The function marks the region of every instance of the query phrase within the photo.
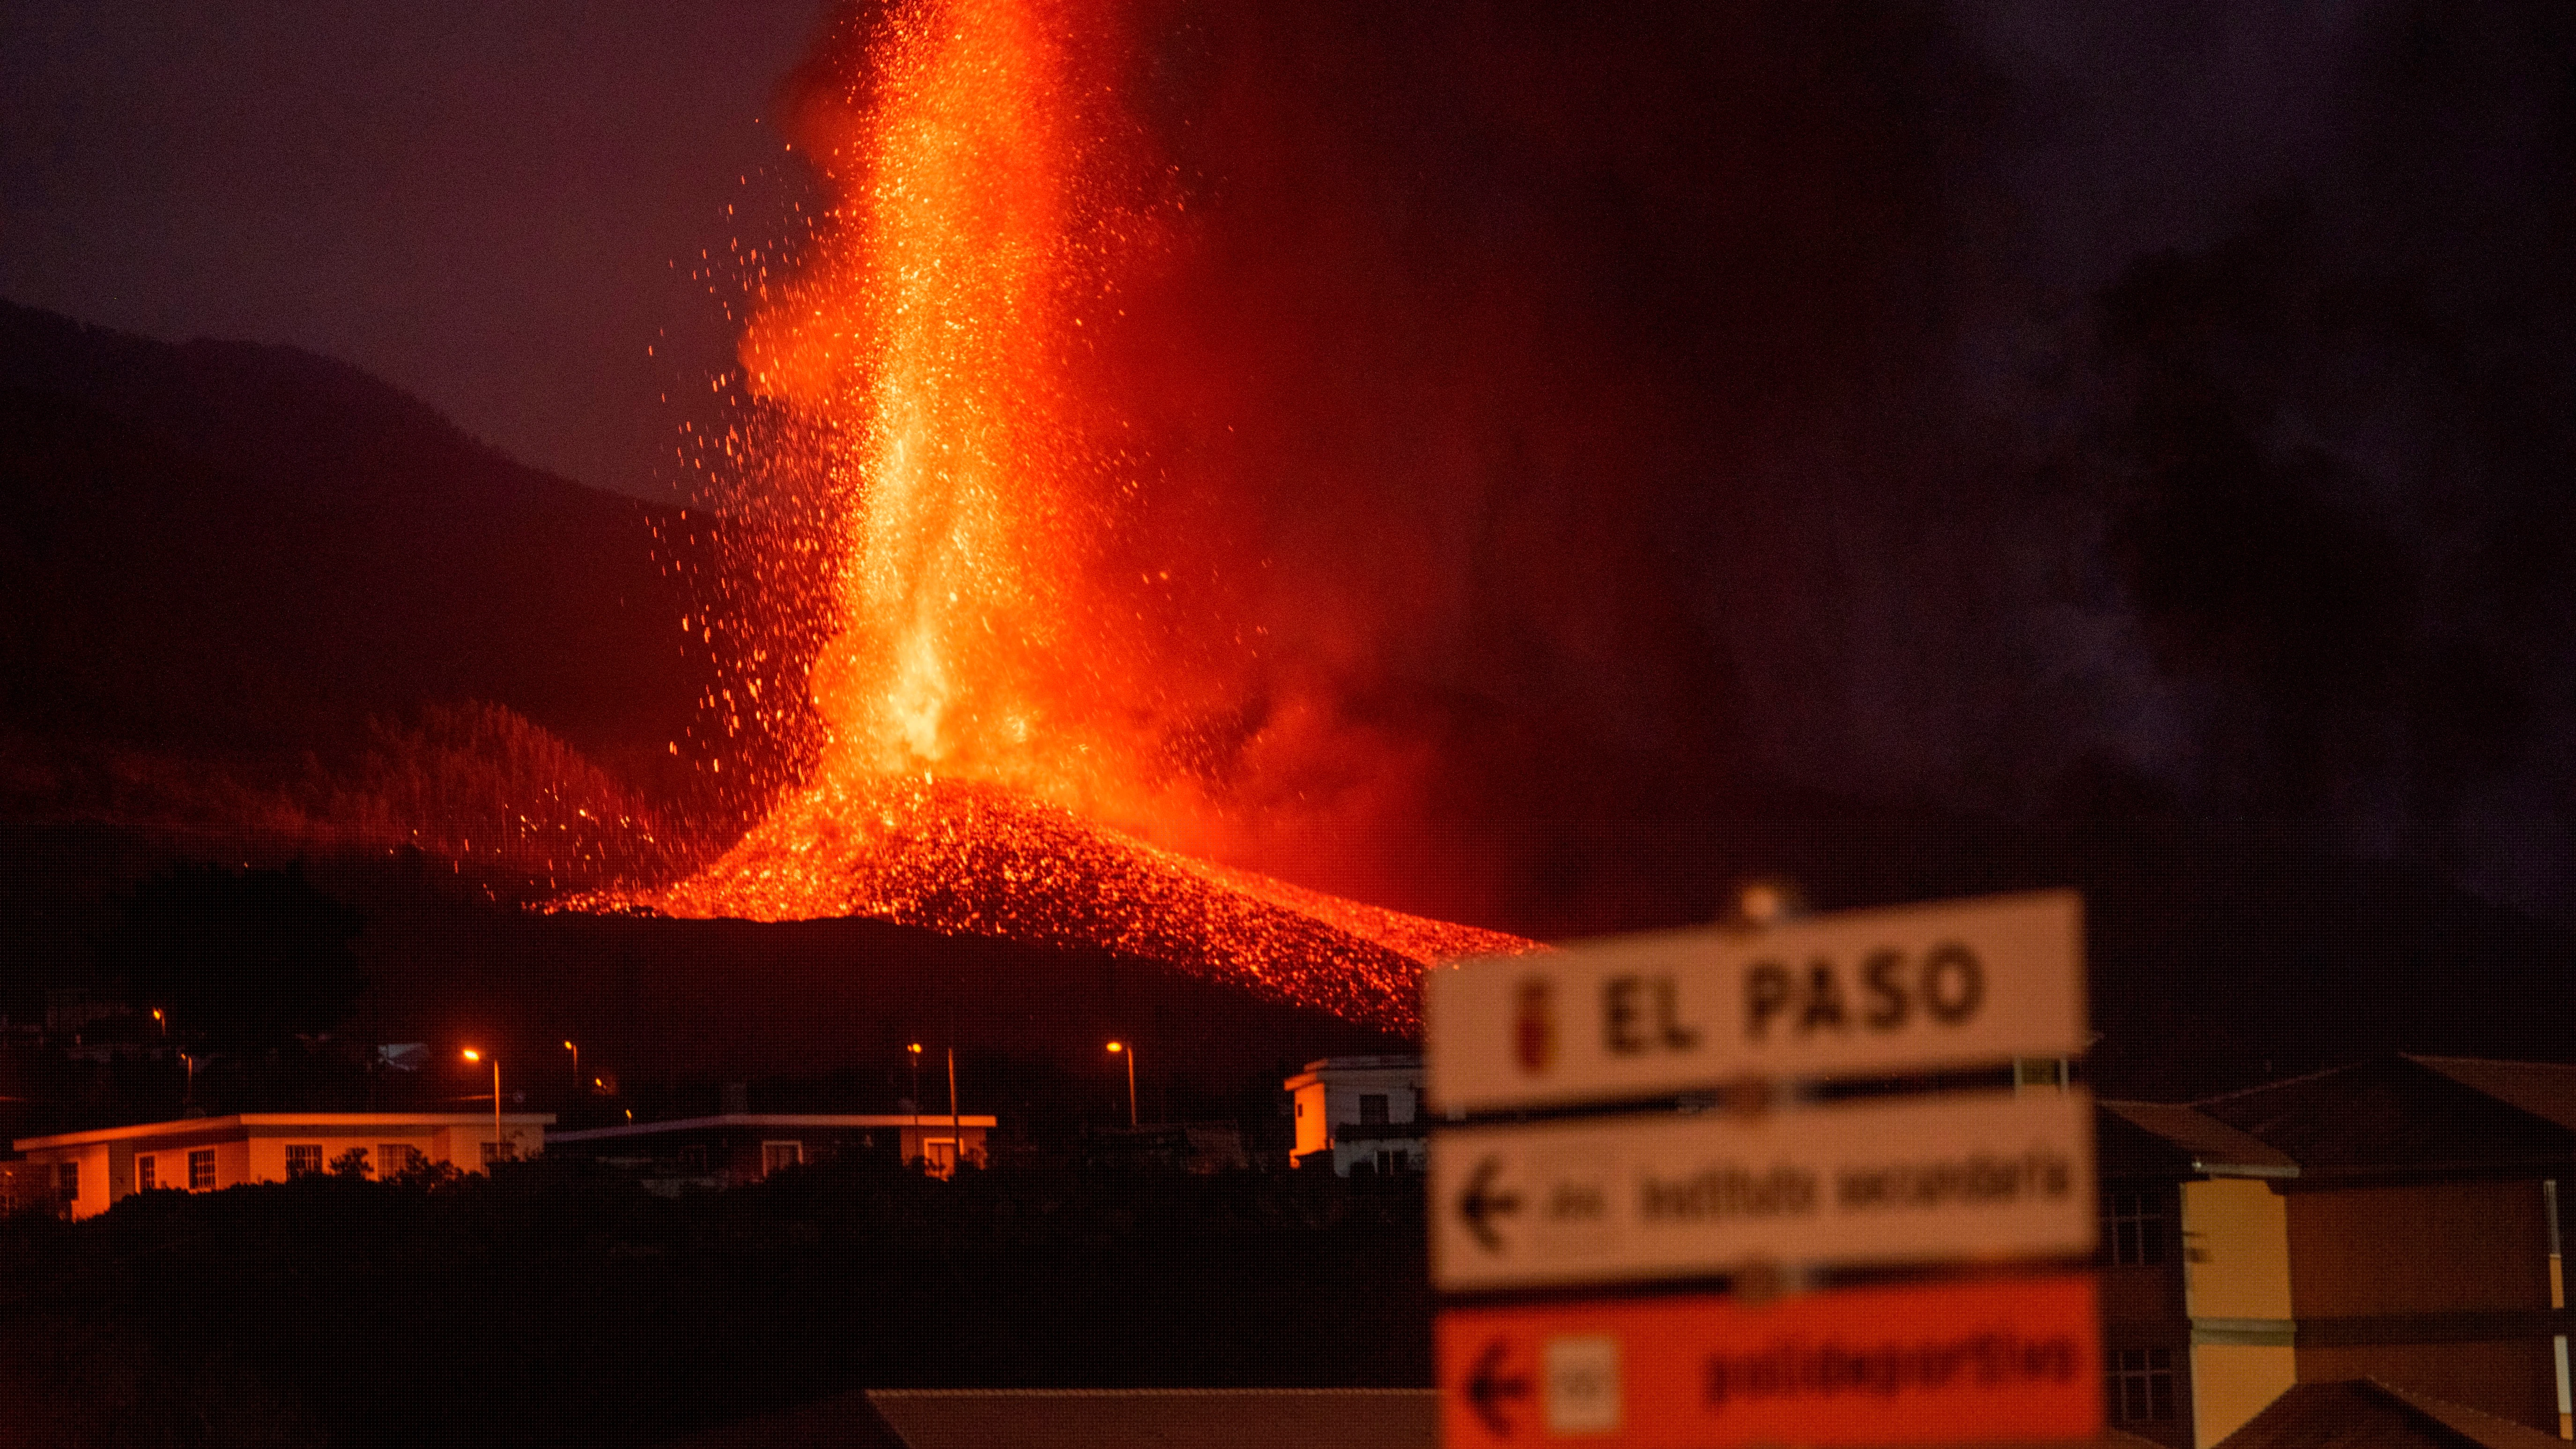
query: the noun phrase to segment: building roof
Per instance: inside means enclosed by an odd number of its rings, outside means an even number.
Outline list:
[[[911,1127],[944,1128],[951,1125],[989,1129],[998,1125],[994,1115],[930,1113],[848,1114],[784,1113],[727,1113],[690,1118],[634,1123],[550,1134],[549,1143],[571,1143],[641,1137],[681,1132],[730,1129],[810,1129]]]
[[[2285,1178],[2299,1175],[2299,1166],[2289,1155],[2255,1137],[2187,1105],[2101,1100],[2097,1104],[2103,1113],[2129,1123],[2178,1156],[2187,1171],[2208,1176]]]
[[[1321,1074],[1373,1074],[1420,1075],[1424,1068],[1424,1058],[1419,1054],[1371,1055],[1328,1057],[1307,1062],[1301,1072],[1283,1082],[1283,1090],[1293,1091],[1316,1080]]]
[[[2409,1055],[2406,1060],[2560,1126],[2576,1131],[2576,1065],[2501,1061],[2472,1058]]]
[[[2565,1449],[2565,1441],[2550,1433],[2372,1379],[2296,1384],[2219,1445],[2219,1449],[2432,1449]]]
[[[1438,1390],[1405,1388],[868,1390],[846,1393],[675,1440],[667,1449],[1057,1449],[1092,1449],[1105,1444],[1154,1449],[1433,1449],[1438,1441]],[[2149,1440],[2109,1428],[2088,1449],[2162,1449]]]
[[[802,1449],[827,1445],[890,1449],[1090,1449],[1103,1445],[1153,1446],[1157,1449],[1436,1449],[1439,1394],[1429,1389],[1329,1388],[1325,1389],[1137,1389],[873,1390],[842,1395],[796,1409],[684,1439],[672,1449]]]
[[[2372,1178],[2437,1177],[2564,1168],[2576,1163],[2576,1068],[2459,1058],[2389,1056],[2193,1103],[2201,1112],[2270,1145],[2297,1162],[2304,1183]]]
[[[13,1144],[20,1151],[84,1145],[145,1137],[186,1136],[218,1136],[255,1129],[329,1131],[469,1127],[494,1121],[492,1112],[455,1113],[246,1113],[177,1119],[18,1139]],[[504,1113],[500,1119],[505,1126],[548,1126],[557,1120],[554,1113]]]

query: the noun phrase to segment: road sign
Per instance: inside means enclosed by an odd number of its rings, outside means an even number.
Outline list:
[[[1781,1110],[1750,1117],[1704,1113],[1444,1129],[1430,1142],[1433,1278],[1443,1291],[1462,1291],[1713,1275],[1764,1261],[1784,1264],[1908,1262],[2090,1253],[2097,1230],[2089,1097],[2054,1092],[1873,1100]]]
[[[2058,891],[1817,917],[1763,930],[1717,928],[1618,938],[1545,954],[1470,960],[1425,978],[1430,1087],[1437,1108],[1469,1112],[1673,1094],[1751,1074],[1794,1077],[1903,1071],[2079,1053],[2085,1044],[2080,899]]]
[[[1722,1449],[1733,1445],[1794,1444],[1824,1449],[1905,1444],[2018,1443],[2083,1440],[2101,1434],[2103,1410],[2095,1282],[2089,1273],[1855,1289],[1788,1297],[1752,1307],[1727,1297],[1691,1296],[1519,1307],[1451,1309],[1439,1315],[1436,1350],[1442,1396],[1442,1443],[1450,1449]]]

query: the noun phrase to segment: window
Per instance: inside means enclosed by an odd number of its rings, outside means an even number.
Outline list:
[[[321,1174],[324,1166],[322,1147],[318,1144],[289,1144],[286,1148],[286,1167],[289,1178]]]
[[[771,1141],[762,1143],[762,1172],[764,1176],[802,1164],[801,1141]]]
[[[153,1155],[139,1155],[136,1160],[136,1191],[141,1192],[149,1192],[157,1189],[157,1158]]]
[[[2175,1382],[2170,1348],[2117,1349],[2110,1354],[2109,1409],[2113,1421],[2123,1423],[2169,1422],[2175,1417]]]
[[[708,1170],[708,1157],[707,1148],[702,1144],[690,1144],[682,1147],[680,1155],[681,1166],[683,1171],[690,1174],[705,1174]]]
[[[79,1196],[79,1164],[76,1160],[58,1163],[56,1171],[56,1184],[59,1197],[67,1205],[76,1201]]]
[[[504,1142],[484,1141],[479,1144],[481,1161],[485,1169],[489,1170],[496,1162],[515,1160],[509,1144]]]
[[[2106,1194],[2107,1210],[2103,1238],[2115,1265],[2153,1265],[2165,1262],[2167,1230],[2167,1220],[2161,1195],[2136,1191],[2114,1191]]]
[[[1361,1124],[1385,1124],[1389,1122],[1389,1099],[1387,1093],[1364,1094],[1359,1097],[1360,1119]]]
[[[377,1150],[378,1175],[383,1178],[392,1178],[415,1169],[419,1165],[421,1156],[418,1149],[407,1143],[379,1143]]]
[[[216,1153],[212,1148],[191,1150],[188,1155],[188,1186],[191,1191],[210,1190],[216,1186]]]

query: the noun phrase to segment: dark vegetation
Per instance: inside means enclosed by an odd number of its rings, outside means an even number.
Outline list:
[[[391,1184],[329,1175],[208,1195],[144,1194],[82,1225],[20,1217],[0,1226],[0,1404],[51,1445],[639,1444],[858,1386],[1280,1386],[1428,1384],[1430,1308],[1419,1180],[1334,1179],[1328,1174],[1137,1175],[1038,1161],[939,1181],[871,1160],[815,1164],[730,1193],[665,1200],[563,1162],[540,1162],[492,1180],[424,1175]]]

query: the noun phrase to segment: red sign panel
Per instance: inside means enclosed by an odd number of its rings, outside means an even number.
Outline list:
[[[2097,1285],[2089,1273],[1832,1291],[1784,1297],[1754,1308],[1720,1295],[1446,1310],[1436,1334],[1446,1449],[1524,1449],[1528,1446],[1579,1446],[1583,1449],[1709,1449],[1735,1445],[1866,1446],[2092,1439],[2104,1427]]]

